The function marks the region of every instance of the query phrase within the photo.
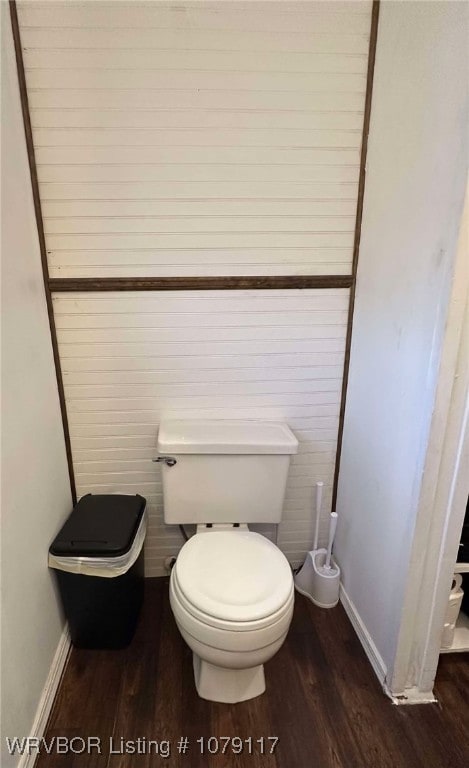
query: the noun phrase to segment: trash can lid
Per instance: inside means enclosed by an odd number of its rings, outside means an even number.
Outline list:
[[[116,557],[127,552],[132,544],[146,506],[146,500],[138,494],[134,496],[115,494],[110,495],[88,494],[80,499],[48,550],[53,555]]]

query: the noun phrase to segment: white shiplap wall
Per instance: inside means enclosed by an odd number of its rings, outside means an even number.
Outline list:
[[[18,9],[50,273],[54,277],[350,274],[351,267],[372,2],[42,2],[20,2]],[[177,529],[163,525],[159,468],[151,463],[160,417],[285,419],[300,440],[300,453],[292,461],[279,544],[293,563],[301,562],[312,541],[311,506],[314,482],[321,478],[326,484],[324,513],[330,508],[349,295],[347,290],[302,291],[56,294],[54,304],[78,492],[139,491],[150,501],[147,575],[161,575],[164,558],[175,553],[182,542]]]
[[[19,18],[51,277],[289,274],[348,274],[351,268],[371,7],[368,2],[71,2],[19,2]]]
[[[150,525],[146,554],[148,575],[161,575],[164,558],[176,552],[182,544],[178,529],[163,524],[160,469],[150,461],[155,454],[157,428],[161,417],[169,417],[285,420],[300,440],[300,453],[292,459],[279,544],[293,563],[301,562],[312,541],[311,508],[313,485],[319,478],[325,482],[325,513],[330,509],[342,375],[349,290],[330,290],[165,292],[55,294],[54,306],[69,419],[78,494],[120,491],[142,493],[149,501]]]

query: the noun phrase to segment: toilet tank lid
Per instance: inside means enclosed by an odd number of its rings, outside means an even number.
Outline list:
[[[286,424],[275,422],[253,421],[205,420],[196,421],[176,420],[168,420],[161,423],[159,428],[157,446],[159,453],[205,454],[296,454],[298,447],[298,441]]]

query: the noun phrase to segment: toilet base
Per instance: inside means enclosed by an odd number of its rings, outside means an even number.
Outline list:
[[[262,664],[248,669],[231,669],[217,666],[201,659],[197,654],[193,653],[193,663],[195,683],[198,694],[201,698],[211,701],[225,703],[235,703],[247,700],[260,695],[265,692],[265,685],[264,668]]]

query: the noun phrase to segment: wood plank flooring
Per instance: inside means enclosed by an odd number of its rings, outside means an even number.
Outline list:
[[[212,704],[197,697],[193,681],[191,653],[178,633],[169,607],[167,579],[147,579],[144,609],[133,643],[123,651],[98,651],[73,649],[51,715],[45,736],[101,736],[101,754],[40,754],[35,768],[156,768],[161,765],[184,768],[466,768],[469,764],[469,658],[466,654],[442,656],[437,682],[438,704],[395,707],[383,694],[342,607],[322,611],[297,594],[294,618],[287,640],[276,656],[266,666],[267,693],[253,700],[235,705]],[[253,737],[253,753],[201,754],[196,739],[213,736]],[[170,757],[153,754],[109,754],[110,736],[116,750],[121,740],[152,739],[170,741]],[[260,754],[256,738],[278,736],[274,754]],[[177,740],[187,735],[190,744],[187,754],[177,754]]]

